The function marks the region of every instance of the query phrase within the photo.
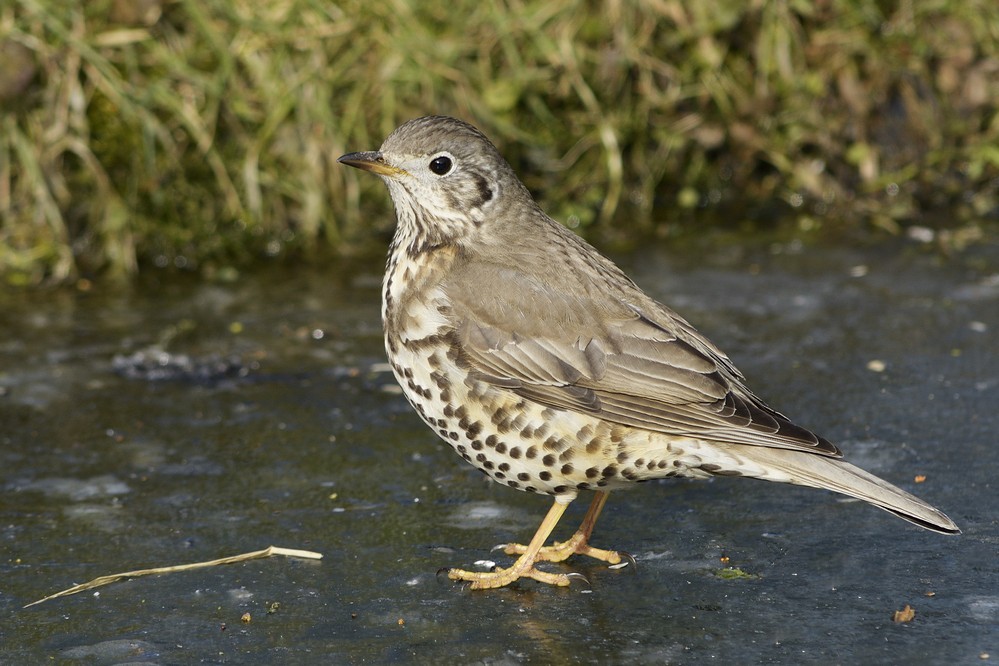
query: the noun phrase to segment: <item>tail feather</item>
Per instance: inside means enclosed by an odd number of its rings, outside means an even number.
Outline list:
[[[924,501],[870,473],[841,460],[793,450],[756,447],[745,447],[740,453],[767,472],[758,477],[829,490],[862,500],[926,529],[943,534],[960,534],[960,529],[948,516]]]

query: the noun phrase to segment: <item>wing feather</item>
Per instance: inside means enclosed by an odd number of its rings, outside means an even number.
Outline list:
[[[478,262],[466,271],[456,270],[443,286],[447,299],[447,314],[453,324],[460,352],[479,379],[511,390],[525,398],[554,408],[579,410],[616,423],[677,435],[700,437],[714,441],[810,451],[830,456],[840,456],[835,446],[777,413],[744,386],[742,375],[722,352],[675,313],[648,298],[629,282],[630,293],[599,285],[562,284],[567,275],[583,281],[590,272],[568,270],[546,282],[514,269]],[[466,284],[504,284],[490,299],[470,290]]]

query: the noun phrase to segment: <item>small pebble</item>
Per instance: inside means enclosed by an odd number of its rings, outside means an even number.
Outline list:
[[[867,369],[873,372],[884,372],[886,368],[886,363],[882,360],[876,359],[872,359],[867,364]]]

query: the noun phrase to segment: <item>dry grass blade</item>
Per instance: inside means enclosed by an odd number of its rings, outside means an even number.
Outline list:
[[[279,555],[307,559],[322,559],[322,554],[311,551],[270,546],[265,549],[217,559],[208,561],[138,570],[102,576],[85,583],[76,585],[25,605],[23,609],[49,600],[82,592],[126,579],[149,575],[171,573],[236,563]]]

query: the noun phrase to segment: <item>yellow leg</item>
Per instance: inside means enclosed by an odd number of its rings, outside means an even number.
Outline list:
[[[471,581],[470,589],[487,589],[505,586],[523,577],[532,578],[541,582],[559,586],[569,586],[570,580],[566,574],[557,574],[537,570],[534,566],[539,551],[554,529],[569,504],[556,500],[545,517],[531,541],[511,567],[491,572],[472,572],[453,568],[448,570],[448,577],[453,580]]]
[[[575,554],[583,555],[607,562],[613,565],[620,563],[622,559],[618,552],[591,547],[588,542],[596,522],[610,494],[605,491],[596,491],[594,498],[578,530],[566,541],[556,543],[552,546],[540,548],[533,561],[560,562]],[[530,548],[519,544],[504,544],[503,548],[505,553],[510,555],[523,554]]]

